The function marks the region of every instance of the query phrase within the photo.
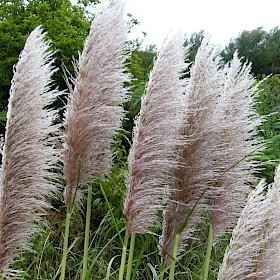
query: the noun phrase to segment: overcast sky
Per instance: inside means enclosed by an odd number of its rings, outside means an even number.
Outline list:
[[[171,30],[174,32],[179,31],[189,34],[196,32],[202,29],[211,35],[213,43],[223,46],[229,42],[230,38],[237,37],[240,32],[244,30],[252,30],[262,26],[267,31],[277,26],[280,26],[280,0],[192,0],[126,0],[126,9],[132,16],[140,21],[140,26],[134,29],[132,37],[140,37],[143,30],[148,34],[144,42],[145,45],[154,43],[160,46],[167,33]]]

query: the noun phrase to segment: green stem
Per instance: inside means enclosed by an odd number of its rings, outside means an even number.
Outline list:
[[[172,251],[172,260],[170,265],[169,280],[174,280],[175,267],[176,261],[178,247],[180,234],[176,234],[174,239]]]
[[[127,273],[126,280],[130,280],[131,276],[132,268],[133,257],[134,253],[135,241],[135,233],[134,233],[131,235],[130,246],[128,260]]]
[[[65,226],[64,238],[63,247],[63,254],[61,266],[61,273],[60,280],[64,280],[65,278],[66,262],[68,250],[69,235],[70,223],[72,213],[74,209],[74,203],[80,180],[80,173],[81,167],[81,163],[79,160],[78,165],[77,183],[76,186],[74,196],[72,199],[72,201],[68,201],[67,206],[67,210]]]
[[[91,210],[92,202],[92,184],[90,184],[88,190],[87,205],[86,222],[85,235],[84,246],[83,265],[82,278],[83,280],[87,277],[86,276],[88,260],[89,238],[90,232]]]
[[[66,221],[65,226],[64,240],[63,247],[63,256],[62,260],[61,273],[60,280],[64,280],[65,278],[66,262],[68,247],[69,232],[70,224],[71,214],[70,207],[67,207]]]
[[[122,253],[121,264],[119,274],[119,280],[123,280],[124,272],[125,268],[126,254],[128,242],[129,235],[128,231],[129,221],[128,221],[126,226],[125,237],[123,245]]]
[[[203,271],[204,271],[203,275],[203,279],[206,280],[208,279],[209,266],[210,262],[211,253],[212,249],[213,235],[212,230],[212,226],[210,222],[209,229],[207,244],[207,247],[205,260],[204,267]]]

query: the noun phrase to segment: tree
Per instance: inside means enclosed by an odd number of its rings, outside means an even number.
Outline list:
[[[23,1],[19,0],[13,0],[9,2],[5,0],[0,0],[0,7],[0,74],[1,78],[0,83],[0,110],[2,111],[6,109],[7,103],[7,96],[10,86],[10,82],[13,74],[12,71],[12,66],[17,62],[19,54],[24,45],[27,36],[22,34],[26,34],[31,31],[27,26],[22,24],[22,20],[26,18],[25,7]]]
[[[195,57],[199,47],[200,47],[202,41],[205,36],[205,31],[203,30],[198,31],[200,32],[195,32],[191,34],[188,38],[186,38],[184,45],[187,46],[189,46],[188,51],[187,57],[187,61],[194,62]]]
[[[26,39],[31,31],[38,25],[42,25],[43,30],[47,32],[47,38],[51,39],[53,48],[56,52],[56,58],[55,65],[61,68],[62,62],[73,75],[74,70],[72,63],[73,57],[77,58],[79,51],[81,51],[90,27],[90,22],[93,17],[86,9],[85,5],[89,5],[92,2],[84,1],[84,4],[72,5],[70,0],[31,0],[27,1],[19,0],[0,0],[0,97],[0,111],[6,111],[8,96],[12,74],[13,65],[18,61],[19,54],[23,48]],[[66,86],[61,70],[55,74],[54,79],[62,91]],[[0,132],[3,132],[4,128],[0,126]],[[0,117],[6,115],[3,112]]]
[[[260,27],[256,29],[251,31],[242,31],[240,35],[237,38],[231,39],[230,43],[226,46],[222,53],[223,57],[226,62],[231,60],[234,52],[238,50],[240,56],[244,57],[242,61],[247,60],[252,62],[252,71],[255,76],[260,77],[263,75],[268,75],[272,73],[276,74],[280,74],[280,31],[277,27],[268,32],[265,31]]]

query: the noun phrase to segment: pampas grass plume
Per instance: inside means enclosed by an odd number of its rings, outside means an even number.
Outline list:
[[[246,203],[246,197],[250,191],[249,185],[254,181],[253,175],[257,170],[257,165],[253,158],[255,150],[259,152],[262,144],[261,140],[257,136],[257,128],[260,124],[261,120],[254,110],[256,91],[255,80],[250,73],[251,69],[251,65],[246,63],[242,65],[241,61],[236,52],[229,64],[224,67],[223,72],[222,89],[213,118],[213,125],[217,126],[215,133],[211,136],[213,145],[210,145],[209,150],[211,151],[213,164],[216,170],[217,178],[215,182],[211,187],[208,193],[210,204],[209,216],[213,229],[213,239],[222,235],[234,227]]]
[[[140,114],[136,121],[134,133],[133,142],[128,160],[129,172],[127,180],[127,195],[125,203],[125,214],[129,222],[128,227],[129,233],[144,233],[148,232],[155,226],[160,224],[157,213],[164,208],[168,194],[170,191],[169,187],[174,176],[174,169],[178,165],[176,160],[177,154],[175,150],[180,141],[178,135],[178,130],[181,120],[182,107],[181,102],[184,91],[184,82],[181,78],[182,72],[186,67],[184,60],[183,38],[179,35],[168,39],[167,38],[159,52],[146,89],[146,92],[142,99]]]
[[[243,65],[236,52],[230,63],[222,67],[219,56],[206,37],[201,44],[190,72],[190,77],[186,92],[187,101],[184,122],[181,132],[186,141],[179,158],[182,162],[176,174],[177,181],[175,185],[177,190],[170,199],[175,202],[169,204],[164,214],[164,228],[161,240],[163,263],[167,266],[170,260],[165,251],[171,254],[173,240],[185,219],[189,216],[187,224],[180,237],[179,244],[179,252],[183,250],[195,230],[195,226],[202,222],[203,213],[208,210],[210,221],[213,228],[213,240],[217,238],[233,228],[237,221],[246,202],[246,196],[249,192],[249,184],[253,182],[253,175],[257,168],[252,156],[255,150],[260,150],[262,143],[256,136],[258,126],[262,121],[253,109],[257,89],[253,85],[255,81],[250,74],[251,67],[248,63]]]
[[[224,257],[219,273],[218,280],[249,279],[262,279],[277,280],[280,276],[279,258],[280,240],[280,225],[279,220],[280,198],[280,170],[278,166],[276,174],[274,185],[268,187],[265,182],[261,182],[250,194],[246,205],[233,232],[231,240]]]
[[[124,113],[122,105],[126,98],[126,91],[123,86],[129,80],[128,76],[124,73],[124,63],[126,58],[125,51],[125,44],[127,32],[127,24],[123,17],[124,9],[124,2],[117,0],[103,0],[100,7],[93,21],[89,35],[77,66],[78,70],[74,91],[71,93],[66,113],[65,126],[66,126],[64,152],[64,176],[66,180],[65,200],[67,204],[72,202],[74,198],[75,188],[78,183],[78,176],[82,184],[94,177],[99,177],[105,174],[110,168],[112,157],[110,146],[112,139],[121,123],[121,119]]]
[[[11,86],[7,117],[6,131],[1,170],[0,197],[0,275],[8,277],[10,265],[15,257],[19,248],[28,249],[28,238],[36,231],[32,224],[40,222],[41,216],[49,205],[45,199],[56,193],[56,187],[50,180],[55,177],[51,172],[57,161],[59,153],[54,147],[54,137],[57,133],[58,127],[52,124],[56,113],[48,107],[58,95],[57,91],[51,89],[51,77],[55,70],[52,66],[52,53],[49,49],[49,42],[44,39],[44,34],[39,26],[30,35],[27,40],[18,62],[14,69],[14,75]]]
[[[173,244],[173,239],[178,232],[182,224],[191,212],[194,206],[201,195],[209,186],[213,182],[214,172],[211,161],[211,154],[208,147],[211,140],[210,136],[215,127],[211,126],[211,117],[215,108],[217,98],[220,92],[220,84],[221,76],[219,71],[220,63],[220,59],[216,51],[207,38],[204,38],[198,50],[195,61],[190,70],[190,77],[186,89],[186,96],[184,110],[183,123],[180,128],[180,135],[184,140],[184,144],[180,151],[178,158],[180,162],[179,167],[176,172],[176,178],[173,188],[176,190],[171,197],[171,201],[164,212],[163,231],[161,239],[161,245],[163,248],[161,251],[164,265],[168,265],[170,261],[166,251],[171,255]],[[178,252],[180,253],[186,244],[186,240],[191,237],[195,225],[201,222],[201,217],[207,206],[206,202],[202,199],[193,212],[188,221],[187,226],[182,233],[179,241]]]

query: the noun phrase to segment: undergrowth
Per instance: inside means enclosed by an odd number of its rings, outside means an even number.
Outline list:
[[[118,159],[112,169],[119,171],[104,179],[94,182],[93,192],[94,196],[92,207],[93,211],[91,221],[91,226],[89,256],[89,279],[95,280],[104,279],[117,280],[119,271],[126,220],[123,216],[123,202],[125,194],[125,185],[124,176],[126,165]],[[32,251],[21,251],[12,269],[23,271],[20,279],[52,280],[59,279],[63,243],[62,245],[66,210],[62,203],[51,210],[46,217],[45,227],[40,229],[40,233],[36,234],[31,241]],[[161,261],[159,254],[158,234],[155,229],[154,235],[137,235],[133,263],[132,280],[160,279],[159,275],[162,270],[160,265]],[[181,256],[176,266],[175,279],[189,279],[198,280],[202,279],[201,272],[205,258],[207,238],[207,223],[203,222],[196,233],[188,248]],[[80,211],[74,211],[71,220],[69,242],[69,251],[67,260],[66,279],[77,280],[81,278],[84,233],[85,215],[85,207]],[[229,240],[229,236],[225,236],[213,246],[210,264],[209,279],[216,279],[223,256]]]

